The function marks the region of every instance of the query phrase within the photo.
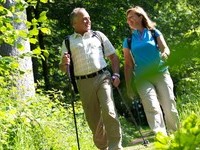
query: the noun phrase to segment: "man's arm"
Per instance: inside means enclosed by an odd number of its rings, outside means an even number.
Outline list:
[[[112,75],[113,79],[113,84],[116,88],[120,83],[120,73],[119,75],[120,67],[120,62],[118,57],[115,53],[113,54],[112,54],[109,56],[108,57],[111,62],[112,69],[113,73],[113,77]]]

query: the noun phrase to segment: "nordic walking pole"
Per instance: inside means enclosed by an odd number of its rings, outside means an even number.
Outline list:
[[[143,142],[142,144],[145,146],[147,146],[149,143],[149,141],[144,139],[144,136],[143,136],[141,131],[140,128],[139,128],[137,123],[131,111],[124,98],[119,88],[120,87],[116,87],[119,94],[122,100],[125,105],[126,109],[127,109],[129,114],[131,117],[131,118],[139,132],[140,136],[141,135]]]
[[[79,138],[78,131],[77,123],[76,118],[75,110],[74,103],[75,95],[73,90],[72,87],[71,80],[72,82],[71,77],[70,66],[68,63],[67,67],[67,71],[71,86],[70,90],[71,92],[71,103],[73,111],[74,122],[76,134],[76,138],[77,142],[78,150],[80,150]]]

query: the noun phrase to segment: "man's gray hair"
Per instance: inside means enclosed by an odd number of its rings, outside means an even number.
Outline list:
[[[73,9],[73,10],[70,15],[70,21],[71,25],[73,25],[73,21],[74,19],[81,10],[87,11],[84,9],[86,8],[78,8],[80,7]]]

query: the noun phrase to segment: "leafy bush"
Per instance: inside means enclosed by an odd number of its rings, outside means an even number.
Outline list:
[[[183,121],[182,125],[179,130],[169,136],[165,136],[161,134],[157,134],[156,138],[155,147],[158,149],[167,150],[165,149],[172,150],[196,150],[200,148],[200,119],[199,115],[198,115],[193,112],[192,114]]]
[[[68,149],[74,149],[77,147],[72,110],[71,106],[67,105],[64,105],[57,101],[52,102],[47,95],[40,95],[42,94],[38,95],[34,98],[25,100],[16,100],[11,97],[1,97],[0,118],[0,149],[30,150],[45,149],[63,150]],[[94,145],[89,141],[92,141],[91,133],[86,124],[80,104],[77,102],[76,106],[77,114],[77,123],[79,134],[81,148],[86,149],[94,149]]]

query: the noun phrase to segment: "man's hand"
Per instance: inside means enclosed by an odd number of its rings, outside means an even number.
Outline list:
[[[62,58],[62,64],[69,65],[70,63],[70,55],[66,52],[65,52]]]
[[[71,64],[70,63],[70,55],[66,52],[65,52],[62,58],[62,61],[59,66],[60,66],[60,68],[63,72],[67,72],[67,65]]]

